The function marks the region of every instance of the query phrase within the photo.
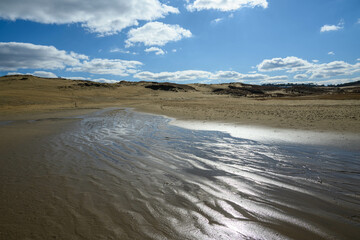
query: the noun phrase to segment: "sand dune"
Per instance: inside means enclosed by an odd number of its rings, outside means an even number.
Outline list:
[[[181,119],[216,121],[243,124],[259,125],[282,128],[360,133],[360,127],[360,95],[359,86],[345,86],[340,88],[330,87],[303,87],[299,86],[283,88],[268,86],[245,85],[240,83],[207,85],[203,84],[194,84],[186,85],[166,83],[140,82],[122,82],[114,84],[97,83],[86,81],[77,81],[65,79],[48,79],[25,75],[0,77],[0,121],[10,120],[74,115],[106,107],[133,107],[140,111],[165,115]]]

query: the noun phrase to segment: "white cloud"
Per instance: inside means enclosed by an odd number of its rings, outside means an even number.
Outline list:
[[[137,67],[138,67],[142,65],[142,63],[138,61],[132,61],[117,59],[102,59],[96,58],[98,59],[93,59],[90,61],[84,61],[81,65],[74,67],[65,69],[68,71],[77,72],[86,72],[96,74],[108,74],[122,76],[128,76],[129,74],[133,74],[137,72]]]
[[[360,58],[358,58],[357,61],[360,61]]]
[[[235,71],[219,71],[214,74],[211,74],[211,79],[224,80],[244,81],[250,80],[254,81],[263,80],[267,78],[268,78],[268,76],[263,74],[245,74],[239,73]]]
[[[5,75],[11,76],[12,75],[24,75],[24,73],[16,72],[9,72]],[[25,75],[26,75],[26,74],[25,73]]]
[[[317,63],[320,61],[315,59],[313,60],[312,61],[312,62]]]
[[[275,80],[269,79],[268,79],[261,81],[260,84],[279,84],[286,83],[290,82],[288,80],[274,79]]]
[[[123,76],[136,73],[138,67],[142,65],[142,63],[138,61],[132,61],[117,59],[95,59],[89,60],[88,56],[72,52],[68,53],[65,51],[56,49],[55,47],[51,46],[36,45],[28,43],[20,43],[12,42],[4,43],[0,42],[0,70],[7,71],[16,71],[19,69],[62,69],[66,68],[67,71],[80,72],[86,72],[96,74],[109,74]],[[37,71],[33,73],[35,74],[48,77],[53,77],[50,72],[41,71]]]
[[[328,55],[334,55],[336,54],[332,51],[328,52]]]
[[[196,0],[194,1],[190,1],[192,2],[187,5],[187,9],[190,11],[196,11],[213,9],[221,11],[231,11],[246,7],[254,8],[255,7],[260,7],[267,8],[268,4],[267,0]]]
[[[88,56],[81,54],[76,53],[71,51],[70,54],[70,56],[75,57],[73,58],[83,60],[87,60],[90,58]]]
[[[146,71],[147,72],[141,72],[134,75],[134,77],[142,80],[159,81],[185,81],[201,79],[206,79],[210,78],[211,74],[210,72],[197,70],[184,70],[186,71],[166,72],[154,73]]]
[[[327,78],[344,75],[352,75],[352,74],[360,72],[360,63],[357,63],[353,65],[345,62],[343,61],[333,61],[333,62],[321,64],[317,64],[307,71],[306,73],[311,74],[310,79],[316,79]]]
[[[281,76],[276,76],[268,77],[267,79],[271,81],[284,81],[288,80],[288,76],[286,75],[279,75]]]
[[[258,66],[259,71],[277,71],[298,72],[303,72],[298,74],[298,78],[301,74],[306,74],[311,79],[317,79],[328,78],[343,75],[351,75],[360,72],[360,63],[352,64],[347,63],[343,61],[335,61],[327,63],[320,64],[314,63],[309,63],[308,61],[295,57],[288,57],[284,58],[280,58],[266,59],[261,62]]]
[[[294,79],[299,80],[308,78],[308,75],[304,74],[298,74],[294,76]]]
[[[322,25],[320,32],[336,31],[341,29],[344,28],[336,25],[324,25],[323,27]]]
[[[156,55],[164,55],[165,53],[162,49],[155,47],[151,47],[146,49],[143,51],[148,52],[155,52]]]
[[[133,76],[141,80],[154,81],[167,81],[171,82],[192,81],[200,81],[198,80],[206,81],[221,80],[219,81],[251,82],[255,82],[259,83],[259,82],[268,80],[269,81],[284,81],[288,79],[288,77],[284,75],[271,77],[267,75],[263,74],[244,74],[234,71],[219,71],[214,73],[206,71],[196,70],[184,70],[186,71],[166,72],[154,73],[146,71],[147,72],[139,72]]]
[[[91,80],[91,78],[83,77],[64,77],[64,78],[72,80]]]
[[[12,72],[8,72],[7,75],[31,75],[44,78],[58,78],[58,76],[51,72],[43,71],[35,71],[32,73],[28,73]]]
[[[288,82],[288,76],[284,75],[280,75],[282,76],[275,76],[271,77],[267,76],[268,77],[263,80],[262,80],[258,83],[256,84],[277,84],[284,83]]]
[[[179,9],[160,3],[160,0],[107,0],[102,1],[70,0],[34,0],[30,1],[26,0],[0,0],[0,18],[10,20],[15,20],[19,19],[32,21],[47,24],[63,24],[80,23],[82,27],[86,28],[91,32],[95,32],[101,35],[109,35],[118,33],[123,29],[130,26],[138,25],[139,20],[152,21],[161,18],[171,13],[179,13]]]
[[[325,25],[321,27],[320,32],[323,32],[336,31],[340,30],[344,28],[344,21],[342,20],[336,25]]]
[[[51,72],[43,71],[35,71],[35,72],[30,75],[32,75],[45,78],[58,78],[58,76]]]
[[[104,78],[100,78],[94,79],[86,77],[64,77],[64,78],[72,80],[84,80],[96,82],[105,83],[115,83],[120,81],[118,80],[113,80]]]
[[[282,83],[291,82],[288,75],[268,76],[270,75],[256,73],[252,74],[244,74],[234,71],[221,71],[213,72],[197,70],[187,70],[183,71],[154,73],[149,71],[136,73],[133,77],[141,80],[152,81],[159,81],[180,82],[184,81],[197,82],[211,82],[216,80],[226,82],[240,82],[260,84],[273,83]],[[345,80],[331,79],[332,78],[343,75],[350,75],[360,72],[360,63],[352,65],[341,61],[336,61],[324,64],[314,64],[303,72],[294,76],[295,80],[302,80],[309,79],[306,83],[332,84],[331,81],[335,83],[341,83],[341,82],[351,78],[346,78]],[[293,72],[289,68],[287,72]],[[352,78],[355,82],[354,78]]]
[[[279,58],[267,59],[263,60],[257,67],[259,71],[268,71],[287,70],[294,72],[299,71],[310,67],[313,65],[312,64],[305,60],[292,56],[284,58]]]
[[[120,53],[129,54],[136,55],[139,53],[135,52],[132,52],[128,50],[126,50],[119,48],[113,48],[108,52],[113,53]]]
[[[126,47],[130,47],[136,43],[142,43],[146,46],[152,46],[156,45],[159,46],[163,46],[171,41],[178,41],[184,38],[188,38],[192,36],[190,31],[183,28],[178,25],[172,25],[166,24],[159,22],[149,22],[143,26],[135,29],[131,29],[128,33],[128,39],[124,42],[126,43]]]
[[[52,46],[37,45],[29,43],[7,42],[0,42],[0,70],[9,71],[15,71],[18,69],[62,69],[66,66],[74,66],[80,64],[80,60],[86,58],[86,55],[77,54],[72,52],[68,53],[62,50],[59,50]]]
[[[97,78],[99,79],[92,79],[91,81],[103,83],[116,83],[120,81],[118,80],[114,80],[102,78]]]
[[[172,52],[176,53],[177,51],[177,49],[172,49]]]
[[[125,50],[118,48],[112,48],[111,50],[110,48],[110,53],[122,53],[131,54],[131,52],[127,50]]]

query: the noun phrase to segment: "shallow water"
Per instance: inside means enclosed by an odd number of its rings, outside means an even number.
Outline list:
[[[360,150],[345,150],[340,148],[288,143],[271,143],[233,137],[227,133],[214,131],[197,131],[170,125],[170,119],[154,115],[137,113],[128,109],[104,111],[85,117],[65,132],[52,137],[42,146],[40,168],[45,168],[47,182],[54,184],[50,198],[42,203],[45,210],[38,213],[44,220],[44,231],[51,231],[54,238],[91,239],[356,239],[360,233]]]

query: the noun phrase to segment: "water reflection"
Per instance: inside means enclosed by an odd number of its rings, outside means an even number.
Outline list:
[[[64,209],[76,220],[75,232],[86,238],[95,236],[99,238],[130,239],[320,239],[355,239],[359,233],[360,199],[360,173],[359,150],[346,151],[336,148],[288,144],[275,144],[233,137],[226,133],[213,131],[197,131],[169,125],[169,119],[158,116],[138,113],[126,110],[112,110],[84,118],[81,122],[70,131],[55,137],[49,143],[51,147],[47,153],[50,169],[63,177],[63,184],[68,189]]]

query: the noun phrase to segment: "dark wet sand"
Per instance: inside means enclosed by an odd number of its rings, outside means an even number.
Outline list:
[[[227,134],[212,132],[198,132],[169,126],[162,117],[114,110],[82,119],[44,118],[38,121],[17,121],[0,127],[1,138],[0,143],[1,162],[0,175],[1,187],[0,196],[0,239],[219,239],[355,239],[360,233],[360,213],[359,188],[356,184],[359,180],[359,163],[353,159],[359,156],[359,152],[343,152],[332,149],[327,156],[324,148],[304,148],[293,146],[273,146],[232,138]],[[336,154],[342,157],[337,164]],[[293,161],[290,154],[295,154]]]
[[[59,233],[64,230],[56,227],[60,222],[64,221],[68,223],[68,227],[71,228],[71,223],[69,218],[65,216],[62,207],[57,204],[62,198],[66,198],[66,189],[62,184],[61,177],[57,178],[49,173],[49,169],[46,163],[47,159],[43,156],[47,152],[46,143],[48,137],[66,130],[68,126],[75,120],[59,119],[54,118],[30,123],[26,121],[15,122],[9,125],[2,126],[0,129],[1,134],[0,147],[1,158],[0,177],[1,186],[0,189],[0,239],[58,239]],[[64,232],[61,239],[71,239],[71,237]]]

